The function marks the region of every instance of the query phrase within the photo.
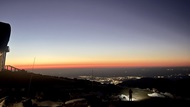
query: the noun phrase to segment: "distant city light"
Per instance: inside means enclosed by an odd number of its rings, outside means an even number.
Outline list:
[[[112,84],[116,85],[123,82],[124,80],[133,79],[141,79],[142,77],[137,76],[133,76],[119,77],[93,77],[93,80],[91,76],[79,76],[79,79],[81,79],[93,81],[100,82],[102,84]]]

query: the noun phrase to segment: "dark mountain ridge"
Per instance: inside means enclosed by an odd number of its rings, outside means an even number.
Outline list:
[[[189,100],[176,99],[164,98],[166,99],[160,98],[153,98],[137,102],[128,102],[130,101],[125,102],[118,100],[112,99],[112,97],[117,95],[120,91],[126,88],[134,88],[136,87],[144,89],[144,88],[148,88],[152,89],[155,88],[163,92],[169,92],[173,94],[179,95],[188,99],[190,95],[189,93],[189,89],[188,85],[190,81],[190,78],[180,79],[152,78],[133,79],[124,81],[123,83],[117,85],[107,84],[101,84],[97,82],[85,80],[76,79],[72,79],[64,77],[60,77],[37,74],[29,72],[23,70],[14,72],[4,70],[4,71],[0,72],[0,97],[9,96],[9,103],[13,102],[12,103],[21,101],[25,98],[29,98],[36,99],[39,101],[49,100],[54,101],[60,101],[64,102],[72,99],[81,98],[86,98],[89,104],[93,107],[108,107],[112,106],[113,107],[136,106],[148,106],[146,107],[152,106],[159,107],[163,105],[168,105],[172,106],[177,105],[184,107],[189,104]],[[75,107],[81,107],[81,106],[74,106]],[[66,105],[61,107],[67,107]],[[82,106],[83,107],[88,107],[86,106]]]

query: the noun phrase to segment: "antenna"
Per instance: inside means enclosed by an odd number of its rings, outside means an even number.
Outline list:
[[[34,66],[36,58],[35,56],[34,58],[32,69],[32,72],[34,70]]]
[[[93,87],[94,84],[93,82],[94,80],[94,78],[93,69],[92,70],[91,78],[92,82],[92,92],[93,90],[94,85]]]
[[[28,96],[31,96],[29,95],[31,86],[32,78],[32,73],[30,79],[29,83]],[[34,57],[32,68],[32,72],[34,70],[34,66],[36,57]]]

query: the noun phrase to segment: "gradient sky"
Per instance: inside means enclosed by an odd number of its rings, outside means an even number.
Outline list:
[[[190,0],[0,0],[0,21],[6,22],[10,24],[12,29],[9,43],[10,51],[7,55],[7,60],[5,64],[23,68],[31,67],[35,59],[35,67],[42,68],[50,67],[54,68],[67,67],[112,67],[135,66],[190,66]]]

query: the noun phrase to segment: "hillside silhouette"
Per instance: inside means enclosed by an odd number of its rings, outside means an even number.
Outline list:
[[[175,80],[166,79],[144,78],[136,80],[127,80],[122,83],[117,85],[107,84],[101,84],[97,82],[88,81],[89,80],[72,79],[64,77],[60,77],[44,75],[28,72],[24,70],[19,71],[15,72],[5,70],[0,73],[0,97],[2,98],[8,96],[7,104],[24,101],[22,99],[35,99],[40,102],[41,101],[56,101],[65,102],[73,99],[84,98],[87,100],[88,105],[91,105],[91,107],[113,107],[136,106],[156,106],[154,107],[167,106],[165,105],[172,106],[176,105],[179,106],[184,107],[190,104],[188,99],[182,99],[185,98],[190,98],[188,84],[190,80],[189,78],[183,79],[173,79]],[[129,101],[122,101],[112,97],[117,95],[122,89],[129,88],[135,88],[137,87],[143,89],[148,88],[150,89],[155,88],[160,91],[165,92],[169,92],[178,96],[182,97],[181,99],[173,98],[161,98],[155,97],[148,99],[133,102]],[[82,105],[81,106],[79,102],[78,105],[72,106],[73,107],[87,107],[87,105]],[[70,106],[63,105],[60,107],[70,107]],[[38,105],[32,105],[36,107]]]
[[[188,85],[190,82],[190,78],[188,77],[186,78],[174,78],[170,79],[166,78],[143,78],[135,80],[127,80],[123,82],[120,84],[118,85],[123,86],[130,87],[147,88],[151,88],[149,89],[155,88],[160,91],[163,92],[169,92],[175,95],[183,97],[189,97],[190,95],[190,91],[189,93],[190,87],[188,87]]]

